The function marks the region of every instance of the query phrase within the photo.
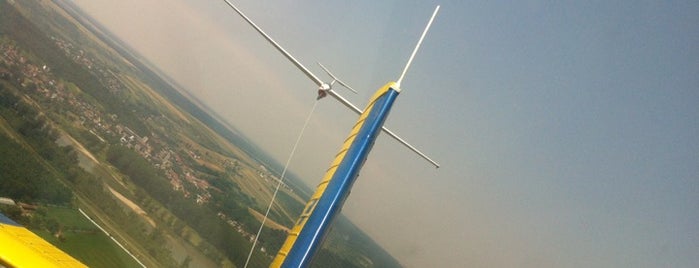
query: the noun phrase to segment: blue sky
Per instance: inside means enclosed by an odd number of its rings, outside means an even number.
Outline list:
[[[361,93],[344,95],[362,107],[375,89],[398,76],[435,4],[442,4],[441,11],[403,83],[403,90],[386,125],[443,164],[438,171],[387,137],[380,137],[343,211],[407,267],[696,267],[699,263],[699,39],[699,4],[695,1],[492,1],[484,2],[462,1],[350,1],[240,1],[233,2],[320,77],[323,72],[314,63],[320,61]],[[293,67],[221,1],[114,1],[74,0],[283,163],[315,98],[315,85]],[[311,185],[317,183],[357,116],[328,99],[321,101],[291,168]]]

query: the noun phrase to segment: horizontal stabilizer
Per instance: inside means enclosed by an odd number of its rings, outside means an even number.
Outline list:
[[[417,154],[424,159],[429,162],[437,168],[441,167],[440,164],[433,160],[425,154],[398,136],[390,130],[384,126],[382,126],[382,130],[387,134]],[[361,115],[363,112],[363,110],[357,107],[339,94],[331,89],[327,92],[341,103],[356,113]]]
[[[345,83],[343,82],[329,71],[328,69],[319,62],[317,62],[319,65],[327,74],[333,78],[333,82],[330,83],[331,87],[335,81],[336,82],[337,82],[344,87],[357,94],[358,92],[351,87]]]

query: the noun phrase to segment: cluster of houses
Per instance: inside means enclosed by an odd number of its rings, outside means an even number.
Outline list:
[[[56,79],[47,65],[40,66],[32,63],[21,53],[18,47],[10,43],[0,43],[0,50],[4,52],[0,56],[0,77],[5,80],[17,82],[26,92],[37,100],[61,104],[52,107],[60,109],[68,118],[79,122],[84,125],[94,125],[94,128],[100,128],[109,132],[113,123],[115,116],[103,118],[102,113],[98,108],[83,99],[82,97],[67,89],[68,85],[62,81]],[[104,139],[91,129],[91,133],[104,142]]]
[[[52,35],[51,39],[63,52],[75,62],[86,67],[91,71],[95,66],[93,58],[88,57],[86,52],[83,49],[77,48],[71,43],[63,40]]]
[[[179,153],[164,142],[154,133],[150,133],[151,137],[140,135],[128,127],[119,122],[119,118],[112,114],[107,114],[90,103],[74,91],[68,90],[65,82],[56,79],[47,65],[39,66],[32,63],[21,51],[17,46],[8,42],[0,42],[0,79],[11,81],[15,80],[25,91],[27,95],[40,102],[54,103],[53,107],[60,107],[61,114],[81,125],[102,142],[109,142],[103,137],[112,137],[117,138],[121,144],[137,152],[157,168],[163,170],[174,190],[181,191],[186,198],[192,195],[183,185],[185,181],[193,185],[196,190],[196,203],[203,204],[210,201],[211,196],[208,191],[210,187],[209,183],[205,180],[198,178],[192,168],[187,165],[182,156],[188,156],[194,159],[200,156],[192,152],[186,153]],[[71,59],[98,74],[100,82],[112,93],[122,90],[124,86],[115,76],[113,72],[102,67],[82,50],[76,48],[69,43],[54,37],[56,43]]]
[[[0,42],[0,79],[11,81],[15,80],[23,89],[27,95],[40,102],[59,104],[52,107],[60,107],[59,112],[67,118],[81,125],[102,142],[106,143],[117,140],[122,145],[133,150],[149,161],[156,168],[162,170],[174,190],[181,192],[186,198],[193,197],[198,204],[204,204],[210,201],[211,197],[210,190],[215,190],[206,180],[198,178],[195,171],[190,167],[185,159],[187,157],[194,161],[202,157],[190,149],[175,149],[153,132],[143,136],[121,123],[116,115],[106,113],[87,101],[74,90],[69,90],[69,85],[54,76],[49,66],[33,64],[20,50],[17,46],[8,42]],[[103,67],[87,53],[68,42],[52,37],[57,46],[70,58],[77,63],[82,65],[98,76],[101,83],[113,94],[125,89],[125,87],[113,72]],[[255,235],[246,231],[240,223],[228,218],[223,212],[218,215],[238,232],[251,241],[255,240]],[[36,206],[15,201],[4,197],[0,197],[0,205],[19,206],[23,212],[29,213],[36,210]],[[264,167],[260,166],[259,176],[268,182],[277,183],[281,181]],[[237,160],[224,159],[223,166],[234,170],[238,168],[239,164]],[[288,190],[292,190],[289,186],[282,182],[282,186]],[[193,187],[185,187],[185,182]]]
[[[83,66],[94,73],[98,75],[101,83],[112,93],[116,93],[126,89],[123,85],[115,76],[111,70],[96,63],[97,61],[90,57],[83,49],[76,47],[71,43],[56,37],[50,37],[58,47],[69,57],[75,62]]]
[[[228,216],[221,212],[220,212],[217,214],[219,218],[223,220],[228,224],[235,230],[251,242],[253,242],[256,236],[257,235],[247,232],[240,223],[236,221],[229,218]]]
[[[291,192],[294,190],[290,187],[282,180],[268,171],[266,167],[260,164],[259,168],[258,175],[267,182],[271,182],[275,185],[280,183],[283,188]]]

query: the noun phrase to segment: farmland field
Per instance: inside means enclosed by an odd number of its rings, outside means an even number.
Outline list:
[[[46,240],[85,264],[91,267],[141,267],[108,237],[95,226],[91,223],[74,208],[55,207],[49,206],[46,213],[46,219],[56,219],[61,226],[61,232],[62,238],[60,239],[45,230],[31,230]]]

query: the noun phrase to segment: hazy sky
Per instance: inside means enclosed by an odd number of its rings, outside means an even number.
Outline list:
[[[361,93],[357,95],[337,89],[360,106],[384,83],[396,79],[435,5],[443,7],[406,78],[387,125],[444,165],[437,170],[387,137],[380,137],[343,211],[407,267],[699,267],[699,15],[699,1],[442,1],[236,1],[237,5],[317,75],[326,78],[314,61],[320,61]],[[73,0],[283,163],[315,98],[315,85],[283,58],[222,1],[185,0]],[[328,98],[321,101],[290,169],[314,186],[320,179],[357,116]]]

